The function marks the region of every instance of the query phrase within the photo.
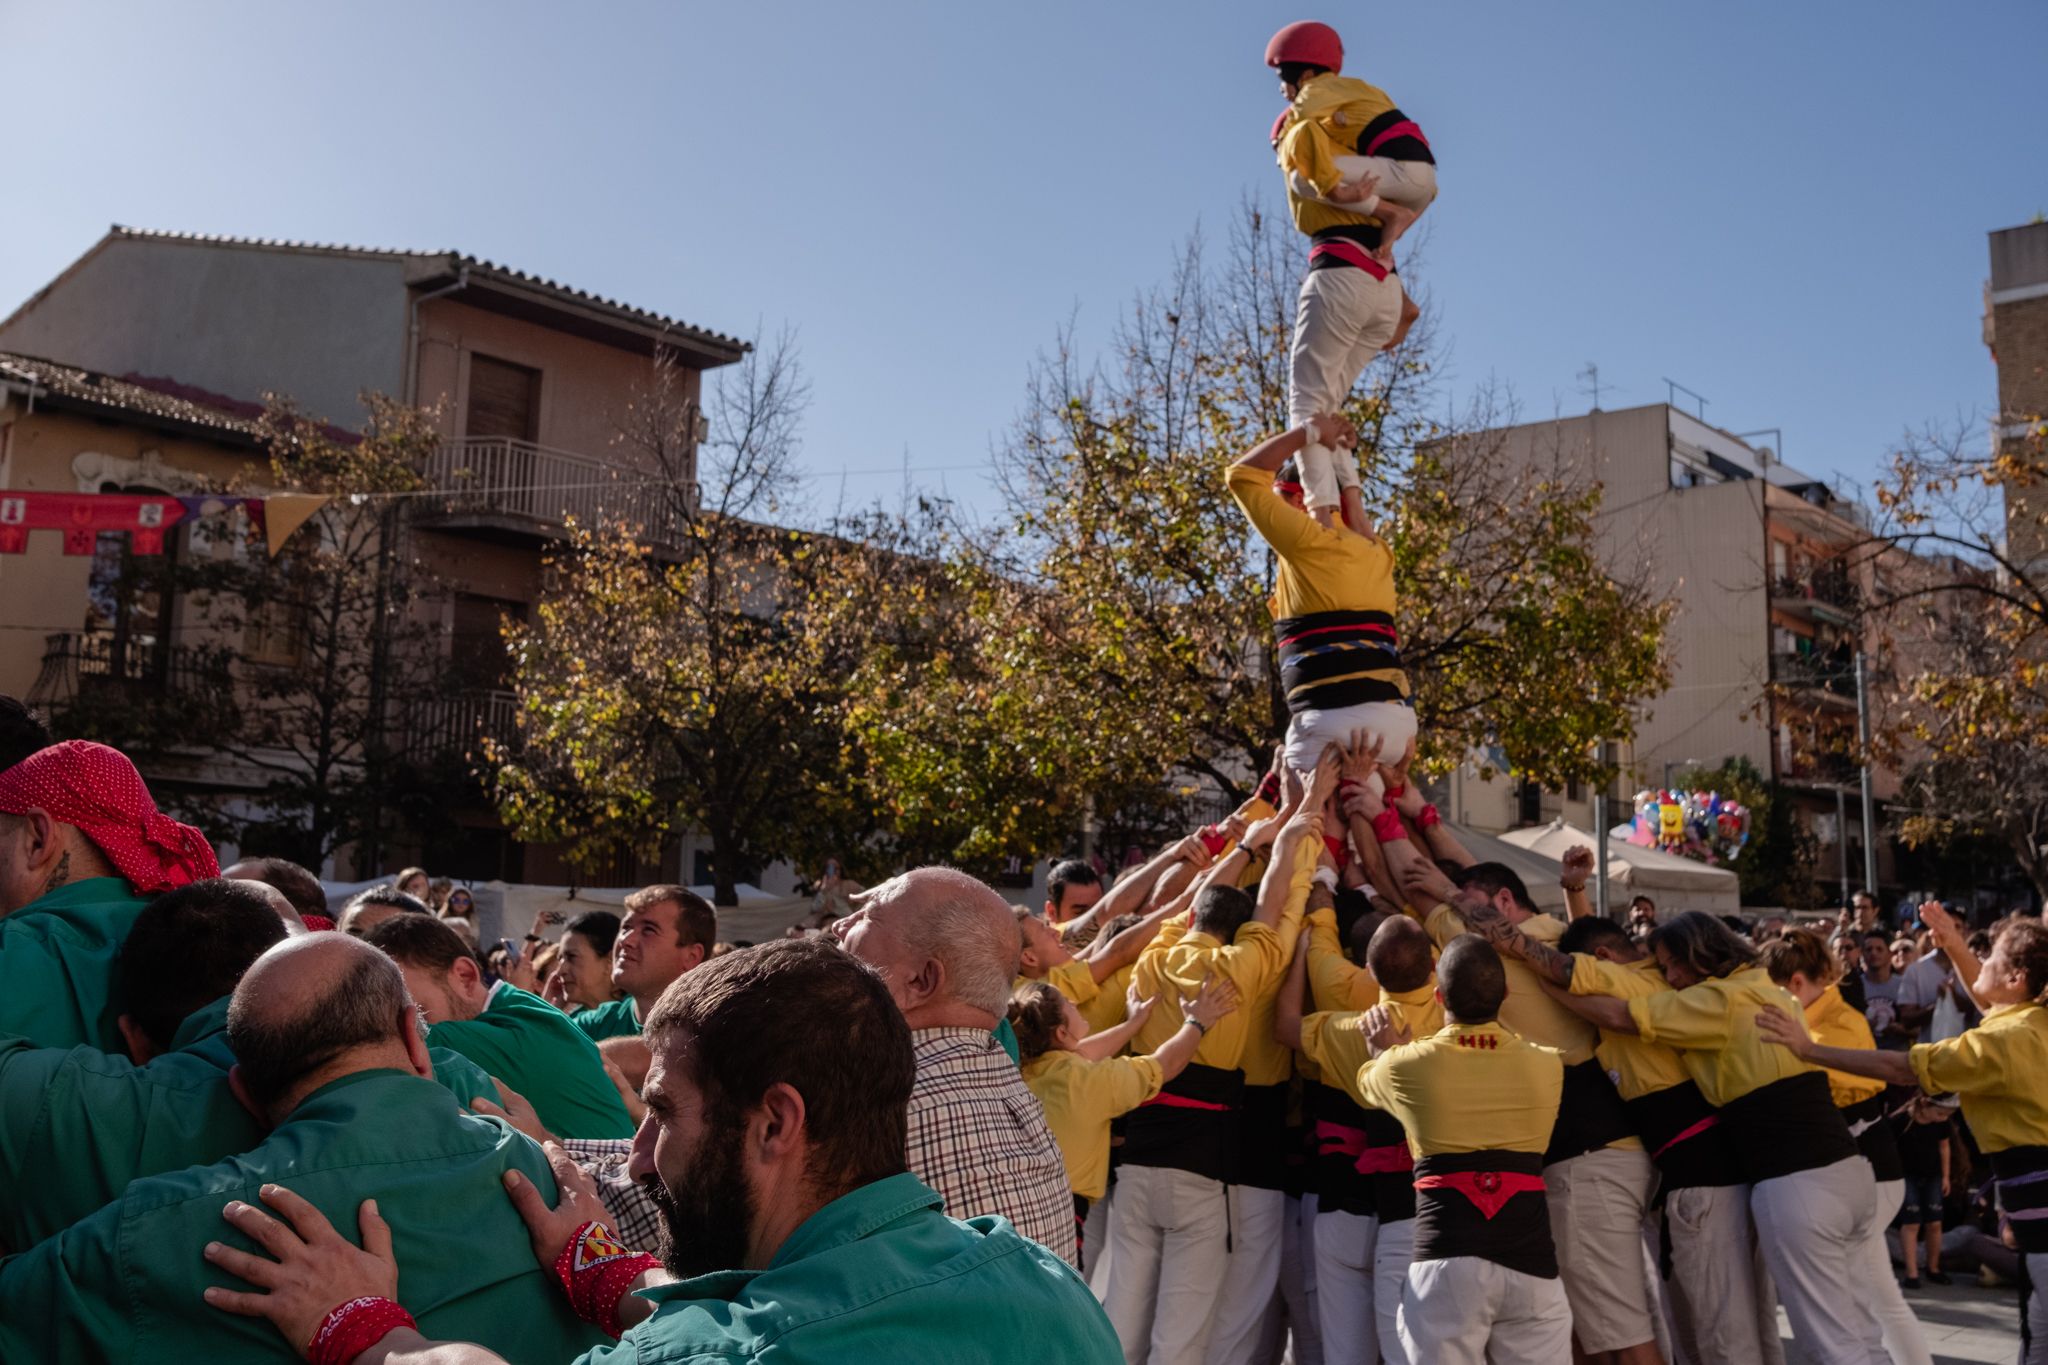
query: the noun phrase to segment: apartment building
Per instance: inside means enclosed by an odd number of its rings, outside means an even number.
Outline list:
[[[656,477],[694,481],[693,449],[681,469],[656,470],[617,437],[628,406],[648,391],[657,354],[669,357],[676,399],[695,400],[705,372],[741,358],[741,340],[471,256],[156,232],[117,226],[0,325],[0,488],[182,492],[265,468],[256,419],[272,394],[345,429],[362,424],[365,393],[380,393],[433,411],[441,441],[425,480],[451,497],[422,500],[406,520],[407,551],[427,569],[451,687],[433,706],[406,716],[407,743],[465,751],[512,728],[499,621],[524,618],[540,592],[543,554],[569,521],[623,514],[650,526]],[[40,539],[0,563],[0,689],[61,705],[82,686],[211,685],[180,672],[208,641],[203,603],[124,599],[121,538],[108,536],[100,554],[72,557]],[[480,796],[458,813],[464,837],[434,853],[437,872],[543,882],[576,881],[555,850],[512,842]],[[651,868],[629,858],[590,881],[692,872],[686,847]],[[248,775],[185,767],[170,779],[230,792]],[[194,553],[187,526],[168,537],[167,553]],[[370,875],[342,858],[334,872]]]
[[[2002,448],[2017,452],[2024,446],[2033,462],[2040,462],[2048,420],[2048,221],[2038,221],[1989,234],[1991,269],[1986,288],[1983,334],[1996,366],[1998,413],[1994,438]],[[2007,541],[2012,561],[2030,575],[2048,574],[2048,529],[2042,522],[2048,511],[2048,489],[2039,485],[2008,488],[2005,493]]]
[[[1653,404],[1498,429],[1468,439],[1504,469],[1602,483],[1601,550],[1617,575],[1639,577],[1678,604],[1669,632],[1672,685],[1643,707],[1634,743],[1615,752],[1623,776],[1611,792],[1615,822],[1627,819],[1633,792],[1665,786],[1686,770],[1745,757],[1791,800],[1820,845],[1819,874],[1832,891],[1862,885],[1865,877],[1860,773],[1850,755],[1856,728],[1856,655],[1877,653],[1876,627],[1859,621],[1858,606],[1906,575],[1940,574],[1948,569],[1897,551],[1875,552],[1865,510],[1784,461],[1769,443],[1720,429],[1670,404]],[[1489,832],[1563,818],[1588,829],[1592,824],[1591,791],[1549,792],[1467,770],[1453,779],[1450,800],[1457,817]],[[1899,877],[1895,846],[1879,834],[1879,882],[1890,885]],[[1897,795],[1898,772],[1881,767],[1872,773],[1876,806]]]

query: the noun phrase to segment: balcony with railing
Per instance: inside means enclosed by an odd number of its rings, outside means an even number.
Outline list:
[[[66,632],[47,635],[39,673],[28,698],[38,705],[66,705],[88,694],[114,692],[158,699],[170,697],[221,697],[232,692],[230,657],[220,649],[197,646],[175,646],[153,638]]]
[[[489,739],[508,749],[516,745],[518,736],[516,695],[508,690],[476,689],[421,698],[404,706],[402,731],[405,752],[409,758],[462,761],[474,765],[484,759],[484,740]]]
[[[446,491],[446,497],[425,499],[424,521],[441,527],[515,536],[560,537],[569,520],[588,528],[607,521],[623,521],[640,528],[643,536],[652,544],[675,544],[682,500],[695,504],[695,483],[673,484],[655,472],[622,467],[617,463],[528,441],[496,437],[471,437],[448,441],[436,450],[422,473],[429,487]]]
[[[1849,658],[1815,653],[1781,652],[1771,654],[1771,674],[1773,682],[1781,687],[1791,689],[1811,699],[1854,707],[1856,692],[1853,661]]]
[[[1862,606],[1862,594],[1848,573],[1837,566],[1819,570],[1810,575],[1781,577],[1771,584],[1771,604],[1794,614],[1833,624],[1849,624]]]

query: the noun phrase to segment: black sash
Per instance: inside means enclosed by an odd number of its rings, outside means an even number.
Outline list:
[[[1515,1183],[1541,1182],[1542,1155],[1534,1152],[1482,1151],[1426,1156],[1416,1164],[1417,1207],[1413,1258],[1418,1261],[1463,1256],[1479,1257],[1522,1273],[1553,1280],[1558,1273],[1545,1193],[1540,1187],[1509,1193]],[[1485,1207],[1462,1186],[1477,1187],[1478,1199],[1492,1199],[1494,1207]],[[1460,1182],[1431,1187],[1434,1180]]]
[[[1834,1107],[1825,1072],[1816,1070],[1770,1083],[1723,1106],[1720,1113],[1745,1182],[1752,1184],[1806,1170],[1822,1168],[1860,1154],[1841,1112]]]
[[[1236,1166],[1240,1124],[1239,1109],[1245,1087],[1242,1071],[1190,1063],[1157,1097],[1127,1114],[1121,1164],[1179,1169],[1228,1183]]]

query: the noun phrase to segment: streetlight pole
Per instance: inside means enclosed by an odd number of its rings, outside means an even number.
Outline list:
[[[1865,889],[1875,898],[1878,890],[1875,833],[1873,779],[1870,761],[1871,732],[1868,707],[1866,655],[1859,649],[1854,657],[1858,727],[1860,770],[1860,790],[1862,813]]]

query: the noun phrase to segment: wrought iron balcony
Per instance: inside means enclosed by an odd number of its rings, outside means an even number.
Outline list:
[[[1850,659],[1810,653],[1782,652],[1771,654],[1771,672],[1773,681],[1783,686],[1821,694],[1826,699],[1854,704],[1856,691],[1853,663]]]
[[[444,501],[434,501],[428,517],[443,524],[554,537],[561,535],[568,520],[587,528],[612,520],[635,525],[651,544],[675,544],[680,497],[694,505],[696,484],[673,485],[654,473],[527,441],[493,437],[470,437],[444,443],[430,459],[423,475],[431,488],[451,490]]]
[[[509,748],[518,741],[516,696],[508,690],[477,690],[421,698],[405,706],[403,730],[405,752],[412,758],[461,759],[479,763],[484,757],[483,741],[487,738]]]
[[[157,639],[67,632],[47,635],[40,671],[28,697],[38,704],[65,704],[90,690],[115,688],[163,696],[225,696],[232,691],[232,677],[228,655],[216,648],[170,645]]]

